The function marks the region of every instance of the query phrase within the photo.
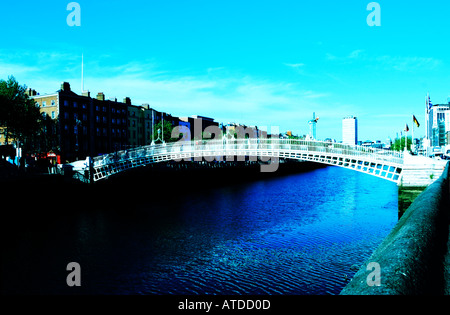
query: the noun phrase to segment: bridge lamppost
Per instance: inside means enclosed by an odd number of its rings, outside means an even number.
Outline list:
[[[74,132],[75,136],[75,148],[76,160],[80,159],[79,158],[79,143],[78,139],[79,127],[82,126],[82,122],[77,118],[75,118]]]
[[[151,145],[154,145],[156,141],[157,142],[159,140],[161,140],[162,144],[165,145],[164,139],[162,138],[160,138],[161,133],[161,129],[158,129],[157,132],[158,132],[158,136],[157,139],[152,141]]]

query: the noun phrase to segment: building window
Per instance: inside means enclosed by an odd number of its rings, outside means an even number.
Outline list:
[[[103,136],[107,136],[107,129],[105,128],[103,128]]]
[[[67,106],[65,107],[69,106],[69,102],[66,100],[64,100],[64,106]]]
[[[77,102],[74,101],[73,103],[73,107],[76,108],[78,107]]]
[[[64,113],[64,118],[67,119],[69,119],[69,113],[67,112]]]
[[[55,106],[55,100],[51,100],[51,106]]]
[[[96,109],[96,111],[99,111],[99,106],[97,104]]]
[[[96,117],[96,122],[99,123],[100,119],[98,115]]]
[[[102,107],[103,112],[106,112],[107,110],[105,106]]]
[[[83,121],[86,121],[87,119],[87,115],[85,114],[84,113],[82,117]]]
[[[86,109],[86,104],[83,103],[82,106],[83,109]]]
[[[103,123],[106,124],[107,123],[107,119],[104,115],[103,119]]]
[[[46,107],[46,101],[43,101],[42,103],[42,107]]]
[[[51,114],[51,118],[54,119],[55,119],[55,111],[52,111]]]
[[[96,132],[97,136],[100,136],[100,128],[96,128]]]

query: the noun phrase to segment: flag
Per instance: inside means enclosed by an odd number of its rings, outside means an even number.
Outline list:
[[[407,133],[409,130],[409,128],[407,124],[406,123],[405,130]]]
[[[415,116],[414,114],[413,117],[413,122],[417,125],[415,126],[420,127],[420,125],[418,121]]]
[[[432,103],[428,94],[428,109],[431,109],[432,105]]]

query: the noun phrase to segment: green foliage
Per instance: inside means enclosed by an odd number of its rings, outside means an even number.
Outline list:
[[[165,142],[173,142],[177,141],[181,138],[180,137],[176,138],[172,138],[172,131],[174,127],[172,123],[168,121],[164,120],[163,136],[160,131],[158,139],[158,130],[161,130],[163,125],[161,120],[155,125],[154,130],[154,137],[155,143],[161,143],[162,138]],[[182,135],[181,132],[180,135]]]
[[[403,138],[399,138],[395,139],[392,145],[392,150],[397,151],[403,151],[405,148],[405,137],[401,137]],[[407,141],[407,149],[410,150],[412,142],[412,138],[408,136]]]
[[[6,80],[0,80],[0,126],[4,127],[4,134],[7,142],[11,138],[12,138],[19,142],[21,146],[29,146],[32,138],[40,129],[40,123],[41,115],[38,107],[35,101],[26,94],[26,86],[21,86],[12,75]]]

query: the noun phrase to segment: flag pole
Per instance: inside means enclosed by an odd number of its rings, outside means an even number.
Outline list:
[[[412,130],[412,138],[411,151],[413,151],[414,137],[414,127],[415,121],[414,123],[414,119],[413,117]],[[414,118],[414,115],[413,116]]]
[[[405,125],[405,148],[404,146],[405,153],[407,150],[407,137],[408,131]]]
[[[407,149],[407,145],[408,129],[409,129],[406,123],[405,128],[405,146],[404,150],[406,153]]]

